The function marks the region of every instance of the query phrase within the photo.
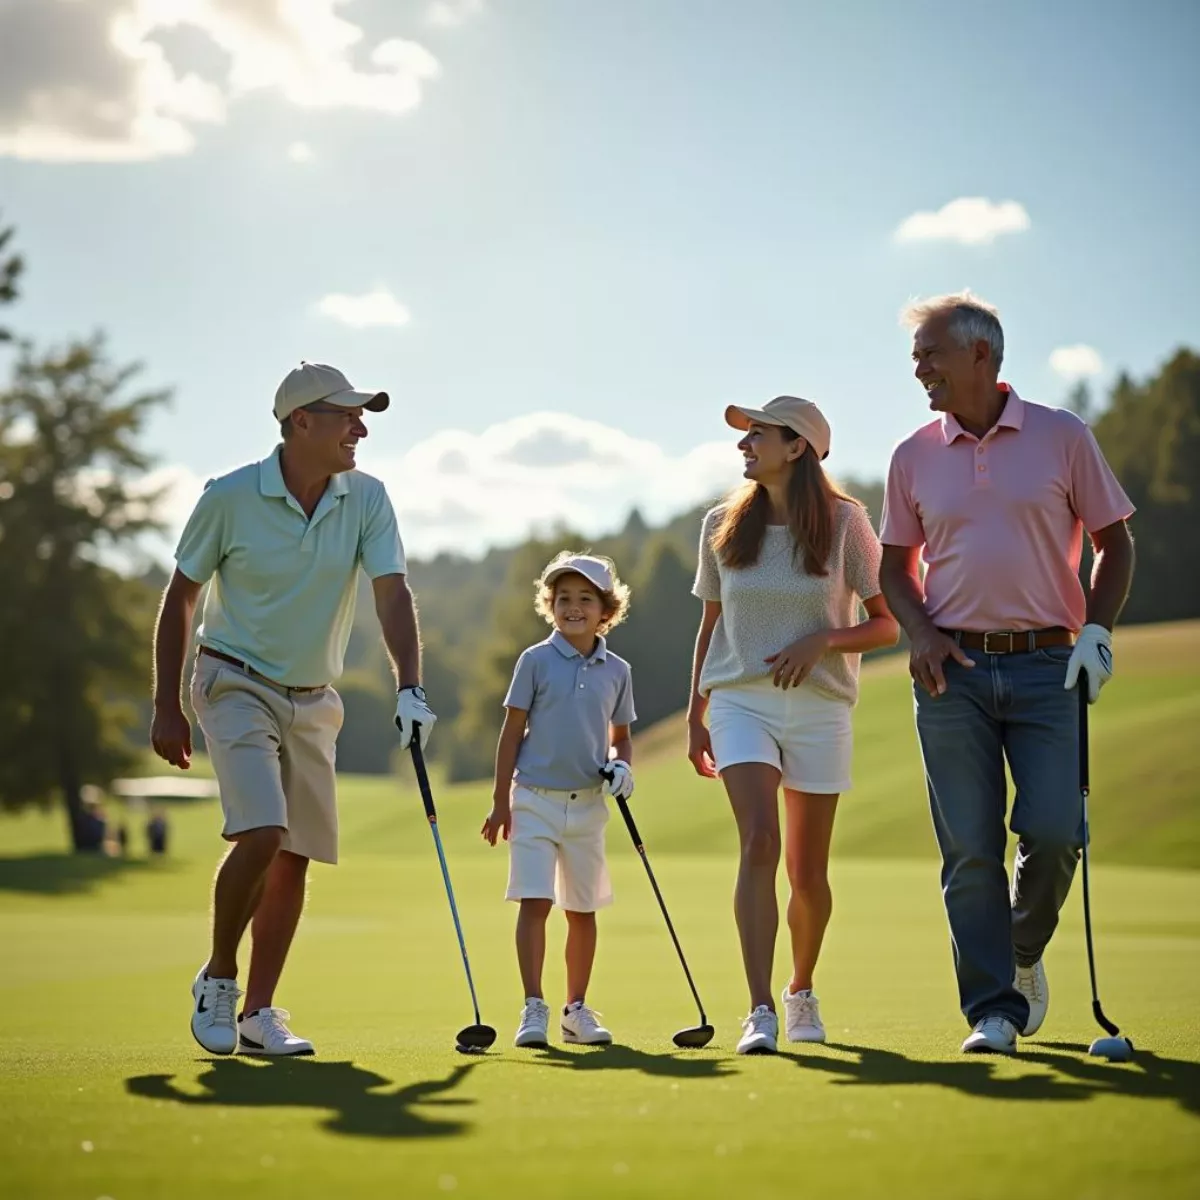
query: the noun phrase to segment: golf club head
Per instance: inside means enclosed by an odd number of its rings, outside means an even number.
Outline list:
[[[715,1032],[713,1026],[706,1024],[680,1030],[673,1035],[673,1043],[680,1048],[701,1048],[707,1045],[712,1039]]]
[[[456,1050],[461,1053],[468,1054],[481,1054],[491,1047],[497,1036],[495,1028],[482,1024],[469,1025],[458,1032],[456,1040]]]
[[[1102,1037],[1095,1040],[1091,1045],[1088,1052],[1090,1056],[1100,1057],[1112,1062],[1127,1062],[1132,1060],[1133,1054],[1133,1045],[1130,1039],[1123,1037]]]

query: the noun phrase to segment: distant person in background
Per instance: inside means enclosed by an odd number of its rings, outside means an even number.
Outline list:
[[[1003,329],[994,308],[964,292],[913,305],[906,311],[916,377],[937,417],[896,446],[886,482],[881,580],[890,605],[910,637],[917,728],[935,830],[942,857],[942,882],[962,1012],[973,1030],[961,1046],[964,1052],[1013,1054],[1018,1034],[1033,1035],[1045,1019],[1050,994],[1042,959],[1074,876],[1083,836],[1078,756],[1078,694],[1071,689],[1086,686],[1092,703],[1113,673],[1111,632],[1130,589],[1135,554],[1126,521],[1134,509],[1106,463],[1090,429],[1074,413],[1025,401],[999,377],[1004,351]],[[1006,759],[1016,789],[1011,825],[1019,840],[1010,888],[1005,866]],[[1097,554],[1087,597],[1078,577],[1084,528]]]
[[[153,856],[166,855],[168,846],[168,826],[165,814],[160,810],[155,810],[148,819],[146,825],[146,836],[149,853]]]
[[[838,797],[851,787],[852,721],[862,652],[896,643],[899,631],[881,595],[877,577],[880,547],[864,507],[835,488],[821,466],[830,449],[830,427],[815,403],[781,395],[760,410],[730,406],[725,420],[744,434],[739,443],[747,483],[704,517],[694,593],[703,603],[688,712],[689,758],[699,775],[722,778],[737,824],[741,851],[734,906],[751,1001],[737,1050],[741,1054],[776,1053],[779,1027],[770,978],[778,925],[776,878],[781,851],[778,793],[782,784],[787,817],[783,848],[791,891],[787,914],[794,969],[782,995],[789,1041],[822,1042],[826,1037],[812,980],[832,906],[827,864]],[[858,621],[860,602],[868,615]]]
[[[226,839],[234,845],[219,868],[214,889],[211,954],[194,979],[191,1033],[210,1053],[313,1054],[312,1042],[291,1034],[286,1010],[273,1006],[273,997],[301,914],[308,862],[337,862],[335,742],[343,720],[343,705],[331,682],[341,674],[353,616],[357,572],[361,568],[372,581],[376,611],[399,679],[396,719],[403,748],[415,737],[424,746],[436,720],[420,686],[420,656],[415,605],[405,578],[406,561],[393,510],[382,482],[355,470],[357,445],[367,434],[363,412],[381,412],[390,404],[387,393],[355,390],[338,369],[304,362],[281,381],[273,408],[283,439],[267,458],[210,481],[185,527],[176,552],[177,568],[165,594],[156,630],[154,715],[151,737],[155,751],[173,766],[189,767],[192,731],[180,698],[185,649],[200,591],[209,580],[190,694],[219,785]],[[236,1019],[238,947],[248,923],[253,934],[244,1012]]]

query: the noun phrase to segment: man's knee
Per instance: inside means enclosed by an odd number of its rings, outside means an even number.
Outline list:
[[[272,860],[281,853],[282,842],[286,831],[280,826],[266,826],[237,833],[233,839],[241,853],[268,861]]]

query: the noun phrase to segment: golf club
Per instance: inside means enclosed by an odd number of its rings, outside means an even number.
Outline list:
[[[421,725],[415,721],[410,749],[414,767],[425,810],[433,835],[454,922],[472,1001],[475,1023],[460,1030],[457,1035],[455,1048],[461,1053],[483,1053],[493,1044],[497,1036],[495,1029],[482,1023],[463,933],[440,836],[433,797],[418,736]]]
[[[647,857],[644,845],[627,802],[623,797],[617,796],[617,803],[636,849],[642,861],[666,923],[701,1017],[699,1025],[679,1030],[673,1036],[674,1045],[683,1048],[702,1048],[712,1040],[715,1031],[712,1025],[707,1022],[707,1018],[664,901]],[[613,774],[610,768],[605,768],[600,772],[605,779],[611,780]]]
[[[1098,997],[1090,912],[1088,841],[1089,835],[1087,804],[1090,792],[1089,771],[1088,709],[1089,703],[1085,677],[1082,672],[1077,685],[1079,696],[1079,771],[1083,821],[1082,878],[1085,933],[1091,988],[1093,1014],[1097,1022],[1110,1036],[1094,1040],[1089,1048],[1089,1055],[1119,1062],[1132,1060],[1133,1044],[1129,1038],[1119,1036],[1119,1027],[1107,1018],[1103,1011]]]

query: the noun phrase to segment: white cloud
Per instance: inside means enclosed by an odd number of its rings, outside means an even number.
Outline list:
[[[944,240],[967,245],[991,243],[1000,234],[1022,232],[1030,228],[1030,218],[1022,204],[1012,200],[995,203],[983,197],[960,197],[949,202],[937,211],[918,211],[905,218],[895,230],[894,237],[897,242]]]
[[[303,141],[295,141],[289,145],[286,153],[289,160],[294,163],[303,164],[313,161],[314,155],[311,145]]]
[[[442,28],[455,28],[464,24],[473,17],[481,13],[484,7],[484,0],[434,0],[426,11],[425,20],[430,25]]]
[[[396,327],[406,325],[411,318],[408,309],[401,305],[387,288],[378,287],[373,291],[359,295],[339,293],[328,294],[318,302],[317,309],[321,314],[354,328],[361,328],[385,326]]]
[[[1056,373],[1068,379],[1075,379],[1099,375],[1104,369],[1103,359],[1095,349],[1085,344],[1057,347],[1050,355],[1049,364]]]
[[[225,121],[229,104],[254,91],[271,90],[298,107],[314,109],[352,108],[397,116],[420,103],[424,84],[439,74],[439,63],[421,44],[400,39],[385,40],[363,54],[363,30],[336,13],[348,0],[72,0],[8,0],[0,5],[0,44],[22,47],[20,56],[9,56],[0,79],[0,154],[45,161],[132,161],[189,153],[194,146],[196,123]],[[203,35],[223,53],[227,63],[223,79],[206,78],[171,61],[161,42],[162,35],[177,31]]]

